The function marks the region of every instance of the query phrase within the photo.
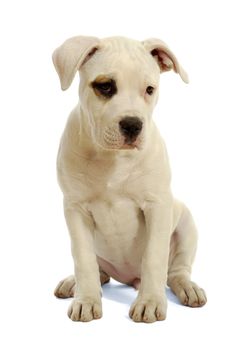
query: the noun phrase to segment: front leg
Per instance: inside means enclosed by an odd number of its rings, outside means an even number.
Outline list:
[[[93,238],[93,222],[91,216],[83,212],[76,206],[65,201],[64,202],[64,208],[65,216],[71,239],[71,245],[75,271],[75,288],[74,299],[68,311],[68,316],[74,321],[89,321],[102,317],[101,294],[101,290],[99,270],[94,249]]]
[[[167,278],[169,251],[169,246],[172,227],[172,197],[170,193],[164,193],[159,195],[157,201],[153,203],[147,203],[144,209],[144,212],[146,224],[146,244],[144,253],[142,258],[141,273],[141,282],[138,295],[130,310],[129,316],[136,322],[154,322],[158,320],[164,320],[166,317],[167,303],[165,291]]]

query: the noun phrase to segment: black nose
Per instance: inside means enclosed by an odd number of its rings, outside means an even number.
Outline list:
[[[136,137],[138,136],[142,129],[143,124],[141,120],[137,117],[126,117],[119,122],[120,132],[125,136],[127,141],[135,141]]]

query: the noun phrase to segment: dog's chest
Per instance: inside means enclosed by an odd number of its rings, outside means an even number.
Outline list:
[[[106,235],[106,239],[111,236],[116,236],[117,240],[120,237],[125,239],[124,236],[127,231],[127,237],[129,237],[132,231],[132,236],[136,235],[138,231],[140,223],[143,219],[143,214],[141,210],[134,201],[126,197],[114,196],[105,197],[94,200],[89,203],[88,208],[92,215],[95,225],[95,229],[102,234]]]
[[[143,237],[145,228],[144,216],[142,211],[136,204],[135,202],[128,198],[116,196],[111,198],[100,198],[96,201],[92,201],[89,205],[89,209],[92,215],[94,223],[94,243],[97,255],[105,260],[110,262],[115,266],[120,266],[133,259],[132,256],[137,252],[136,257],[140,259],[141,251],[136,251],[142,246],[141,241]]]
[[[134,165],[124,158],[112,163],[110,167],[108,163],[104,170],[100,168],[100,163],[91,162],[89,169],[93,170],[89,174],[87,181],[89,181],[89,186],[95,194],[88,202],[88,210],[92,215],[95,227],[95,247],[97,255],[111,262],[115,265],[121,264],[123,261],[127,261],[132,255],[139,244],[140,236],[142,236],[144,229],[144,215],[136,200],[130,196],[128,191],[130,184],[130,180],[134,171]]]

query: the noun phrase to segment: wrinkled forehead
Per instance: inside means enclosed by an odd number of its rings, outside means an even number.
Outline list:
[[[90,82],[95,80],[98,75],[105,75],[114,78],[122,79],[126,78],[131,79],[138,77],[144,80],[151,80],[155,82],[159,81],[159,67],[149,52],[147,52],[142,43],[133,40],[122,38],[107,38],[102,41],[100,46],[91,59],[87,61],[80,71],[80,77],[83,77]]]

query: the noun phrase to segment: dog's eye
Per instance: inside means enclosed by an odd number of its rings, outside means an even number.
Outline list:
[[[154,91],[154,87],[150,86],[149,85],[146,89],[146,93],[149,95],[152,95]]]
[[[104,97],[111,98],[115,93],[116,95],[117,90],[116,83],[114,80],[109,80],[111,81],[104,82],[100,82],[94,81],[92,84],[92,86],[97,94],[97,95],[101,95]]]
[[[100,90],[108,93],[111,92],[112,88],[112,84],[109,82],[105,82],[107,83],[99,83],[97,86],[98,89]]]

